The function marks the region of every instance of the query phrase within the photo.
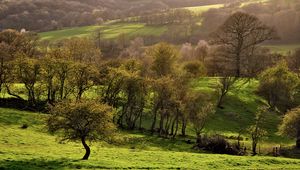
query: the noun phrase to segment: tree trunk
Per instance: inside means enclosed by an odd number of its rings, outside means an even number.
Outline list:
[[[256,149],[257,145],[256,141],[255,143],[254,141],[252,144],[252,152],[253,156],[257,155]]]
[[[83,158],[81,159],[84,160],[88,160],[88,159],[90,155],[90,147],[86,144],[85,139],[85,137],[82,137],[81,140],[82,143],[86,151],[86,152]]]
[[[202,139],[200,133],[196,133],[196,144],[199,146],[203,145],[202,144]]]
[[[298,130],[297,133],[296,146],[296,148],[300,148],[300,130]]]

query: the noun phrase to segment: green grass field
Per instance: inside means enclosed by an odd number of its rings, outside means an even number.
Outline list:
[[[215,4],[213,5],[197,6],[189,7],[185,7],[182,9],[187,9],[195,13],[196,14],[200,15],[201,14],[209,10],[210,9],[215,9],[224,7],[224,4]]]
[[[242,3],[240,7],[246,6],[252,4],[258,3],[263,4],[271,0],[249,0],[247,1],[243,3]]]
[[[56,137],[48,134],[45,130],[43,122],[47,116],[42,114],[5,109],[0,110],[0,149],[0,169],[11,170],[66,169],[181,169],[240,169],[244,168],[249,169],[296,169],[300,167],[300,160],[294,159],[269,157],[265,156],[241,156],[243,157],[224,155],[192,152],[189,145],[183,142],[159,138],[146,135],[123,132],[119,135],[122,142],[111,144],[100,142],[92,143],[91,147],[92,151],[89,161],[81,161],[80,158],[85,153],[80,143],[59,143]],[[19,128],[25,123],[30,126],[26,129]]]
[[[101,35],[101,37],[105,39],[112,39],[117,38],[120,34],[125,34],[130,37],[131,36],[141,36],[148,35],[159,36],[166,31],[167,31],[167,27],[165,26],[146,26],[145,24],[139,23],[108,23],[110,24],[106,24],[98,26],[89,26],[72,28],[55,31],[46,32],[38,34],[42,40],[55,41],[73,37],[82,37],[95,36],[96,31],[100,29]]]
[[[173,169],[179,168],[188,169],[239,169],[243,168],[266,169],[296,169],[300,167],[300,160],[262,156],[250,157],[252,156],[244,156],[240,157],[236,156],[222,155],[199,152],[191,149],[193,145],[187,144],[184,138],[179,137],[175,140],[161,138],[145,133],[121,131],[115,135],[116,141],[110,144],[103,142],[98,142],[92,143],[92,152],[90,161],[82,161],[78,160],[84,155],[84,150],[80,143],[58,143],[56,136],[51,135],[46,132],[44,122],[47,117],[45,114],[20,111],[11,109],[0,108],[0,169],[78,169]],[[258,107],[264,104],[264,100],[255,94],[255,88],[258,86],[257,81],[253,80],[245,84],[239,81],[235,88],[230,92],[225,101],[225,109],[218,109],[215,115],[209,122],[204,131],[208,134],[220,134],[227,137],[236,136],[239,128],[246,128],[253,122],[254,114]],[[293,140],[277,135],[277,127],[281,120],[281,115],[274,113],[268,113],[266,127],[268,133],[263,142],[259,144],[260,152],[264,155],[271,152],[274,146],[290,146],[294,144]],[[217,79],[215,78],[205,78],[195,81],[191,84],[194,89],[200,91],[204,91],[213,94]],[[249,135],[244,131],[242,143],[248,148],[250,148],[251,142]],[[143,126],[147,128],[151,123],[150,119],[145,118]],[[188,127],[187,132],[191,139],[194,135],[192,128]],[[88,92],[85,95],[94,97],[95,89]],[[30,125],[27,129],[19,128],[24,124]],[[17,85],[18,90],[22,90],[22,85]],[[240,114],[240,118],[235,116]],[[230,140],[232,143],[237,141]]]

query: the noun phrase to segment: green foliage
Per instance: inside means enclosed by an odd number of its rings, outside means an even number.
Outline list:
[[[270,107],[279,109],[279,110],[284,112],[291,108],[295,105],[295,101],[294,98],[297,93],[299,85],[299,79],[297,75],[289,70],[286,63],[279,63],[278,65],[272,68],[270,68],[266,70],[259,76],[259,80],[258,93],[267,100]]]
[[[283,120],[280,126],[279,125],[279,130],[280,134],[285,135],[290,137],[298,139],[296,141],[296,147],[300,148],[300,111],[298,107],[287,112],[283,119]]]
[[[161,43],[157,44],[153,47],[149,49],[147,53],[154,58],[153,64],[152,65],[152,69],[158,77],[159,76],[166,76],[172,73],[174,66],[175,60],[176,60],[178,56],[178,52],[176,49],[176,48],[169,44],[165,43]]]
[[[183,69],[192,77],[195,78],[206,75],[206,69],[203,63],[202,63],[198,61],[190,61],[185,64]]]
[[[47,126],[49,131],[53,133],[56,132],[61,132],[61,136],[62,140],[76,141],[81,140],[82,143],[86,150],[86,153],[83,159],[88,159],[90,153],[90,149],[85,141],[87,140],[94,141],[92,140],[106,139],[111,136],[115,128],[113,122],[113,110],[111,107],[104,104],[99,104],[93,101],[76,101],[78,102],[63,101],[50,108],[50,115],[47,121]]]
[[[256,155],[256,148],[259,141],[265,136],[266,136],[267,132],[264,128],[264,123],[265,125],[266,118],[265,113],[266,115],[267,109],[265,108],[258,108],[260,109],[256,112],[255,117],[254,125],[251,125],[248,130],[251,135],[252,143],[252,149],[253,155]]]
[[[197,137],[198,138],[200,138],[200,135],[202,131],[214,112],[214,105],[208,102],[207,99],[208,97],[204,94],[194,93],[196,94],[190,94],[188,98],[186,99],[184,108],[185,112],[187,112],[188,113],[190,122],[192,123],[193,129],[194,130]]]
[[[283,121],[279,128],[280,133],[284,135],[286,135],[290,137],[297,137],[297,132],[300,131],[300,111],[298,107],[287,112],[284,117]]]
[[[99,104],[93,101],[86,100],[88,101],[77,101],[75,102],[65,101],[57,103],[56,105],[50,108],[50,113],[49,117],[47,121],[47,125],[50,132],[62,132],[62,140],[69,140],[74,141],[79,140],[83,137],[89,140],[95,140],[100,139],[104,137],[110,136],[114,129],[114,126],[112,122],[113,114],[113,109],[105,104]]]

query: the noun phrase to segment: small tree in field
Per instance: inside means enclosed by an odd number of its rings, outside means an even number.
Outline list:
[[[265,118],[266,108],[259,108],[258,112],[256,112],[255,119],[255,121],[253,125],[248,129],[250,133],[252,141],[252,149],[253,155],[256,155],[257,153],[256,151],[257,145],[262,138],[267,134],[267,131],[265,131],[263,126],[265,122]]]
[[[202,94],[191,94],[193,95],[189,95],[187,103],[186,102],[184,110],[188,113],[190,120],[191,124],[192,122],[194,132],[195,132],[197,139],[197,144],[201,144],[202,143],[201,134],[203,130],[209,119],[214,112],[214,106],[210,103],[207,102],[203,102],[205,98],[206,97]]]
[[[288,112],[284,117],[283,121],[280,126],[279,129],[280,134],[288,136],[294,138],[296,137],[296,147],[299,148],[300,148],[300,108],[295,108]]]
[[[53,133],[56,132],[61,132],[62,136],[61,137],[62,140],[77,141],[81,141],[86,151],[85,156],[81,159],[88,160],[90,153],[90,149],[85,140],[89,140],[91,141],[99,139],[105,139],[111,135],[115,127],[113,123],[113,110],[111,107],[104,104],[99,104],[93,101],[79,101],[75,102],[65,101],[54,105],[56,106],[52,107],[51,106],[50,115],[47,121],[48,130]]]

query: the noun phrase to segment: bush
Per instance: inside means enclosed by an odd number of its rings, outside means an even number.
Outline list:
[[[202,137],[201,142],[201,143],[194,146],[194,149],[201,149],[215,153],[222,154],[239,155],[243,155],[246,153],[236,145],[231,145],[223,136],[219,135],[213,135],[215,136],[208,137],[206,136]]]

